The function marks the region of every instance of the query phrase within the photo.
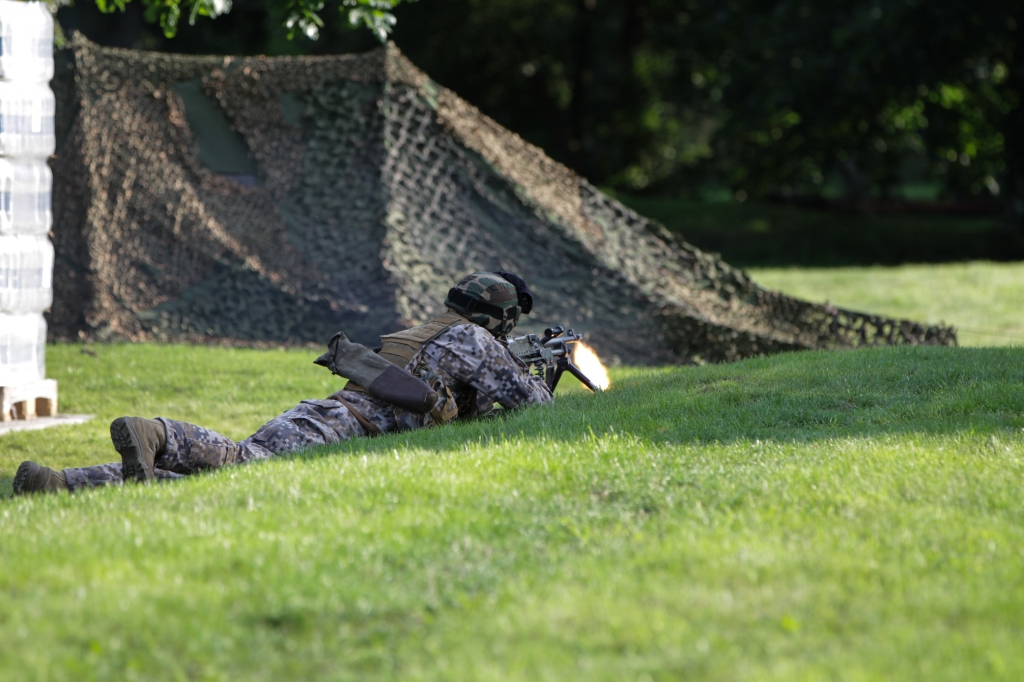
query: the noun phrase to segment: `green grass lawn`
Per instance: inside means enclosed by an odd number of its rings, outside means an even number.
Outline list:
[[[872,267],[751,269],[750,273],[760,284],[803,299],[819,302],[827,300],[840,307],[931,323],[943,322],[957,326],[959,344],[968,346],[1024,345],[1024,263],[973,262],[941,265],[907,265],[895,267]]]
[[[60,380],[63,410],[101,415],[88,425],[0,436],[0,679],[335,680],[875,680],[1020,680],[1024,673],[1024,348],[906,348],[791,354],[727,365],[613,373],[615,387],[604,394],[567,393],[554,406],[528,409],[503,418],[372,439],[167,484],[46,497],[10,498],[10,478],[22,458],[63,466],[111,460],[105,425],[115,415],[137,413],[194,420],[239,438],[302,397],[322,397],[337,385],[306,351],[256,351],[141,345],[50,348],[49,374]]]

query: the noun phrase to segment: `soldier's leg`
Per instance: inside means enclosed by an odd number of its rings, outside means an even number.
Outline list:
[[[255,434],[238,443],[211,430],[191,424],[162,418],[158,418],[166,427],[166,448],[156,458],[156,465],[170,471],[188,474],[201,470],[235,464],[241,464],[340,440],[336,431],[322,423],[320,411],[311,409],[304,403],[264,424]],[[354,435],[365,435],[365,431],[352,418]]]
[[[355,436],[364,436],[368,433],[339,401],[329,399],[305,401],[265,424],[253,435],[237,444],[213,432],[188,424],[163,420],[167,427],[168,450],[202,452],[200,456],[192,454],[191,459],[203,459],[209,462],[221,461],[226,464],[242,463],[288,453],[305,448],[332,443]],[[379,413],[371,411],[375,406],[367,401],[363,409],[377,422],[379,431],[394,431],[394,419],[389,412],[376,407]],[[165,468],[178,471],[175,467],[164,463]],[[173,444],[184,441],[188,448]],[[361,396],[353,398],[353,402],[363,400]]]
[[[166,427],[166,444],[163,450],[157,454],[155,461],[157,467],[180,474],[191,474],[202,470],[243,463],[272,456],[274,453],[249,439],[240,442],[236,442],[214,431],[188,423],[162,418],[157,418]]]
[[[156,479],[166,479],[179,478],[203,470],[270,457],[273,453],[248,440],[237,443],[219,433],[191,424],[163,418],[152,420],[143,420],[136,418],[122,418],[116,421],[132,420],[156,422],[162,425],[163,432],[159,448],[153,455],[152,470]],[[124,481],[122,462],[63,470],[68,488],[72,490],[105,485],[118,485]]]
[[[122,484],[121,463],[115,463],[79,468],[71,468],[59,471],[26,460],[19,467],[12,485],[13,492],[18,495],[41,492],[50,493],[79,490],[85,488],[109,485],[118,485]],[[164,479],[181,478],[179,474],[157,469],[155,479]]]
[[[123,484],[122,466],[120,462],[85,467],[64,469],[61,473],[65,475],[68,489],[72,491],[88,488],[109,485],[119,485]],[[183,475],[162,469],[157,467],[154,471],[156,480],[167,480],[183,478]]]
[[[216,432],[191,424],[163,418],[152,420],[125,416],[114,421],[111,428],[112,440],[124,459],[128,457],[144,477],[131,476],[131,480],[170,479],[179,478],[202,470],[261,459],[353,436],[366,435],[365,431],[338,401],[308,401],[267,423],[252,437],[237,443]],[[21,466],[14,487],[16,493],[63,489],[75,490],[106,485],[120,485],[124,479],[124,463],[113,463],[55,471],[27,462]],[[27,464],[63,480],[51,483],[50,477],[40,474],[30,477]]]
[[[331,399],[321,400],[307,400],[269,422],[247,440],[250,443],[276,455],[314,446],[335,443],[348,438],[368,435],[367,431],[340,401]],[[380,432],[395,431],[393,411],[384,409],[364,399],[358,394],[350,394],[350,401],[361,409],[366,418],[374,422]]]
[[[140,428],[147,428],[139,422],[158,422],[163,425],[162,439],[152,461],[153,469],[185,475],[202,470],[263,459],[305,448],[335,442],[343,438],[366,435],[366,431],[339,402],[332,400],[319,401],[306,401],[267,423],[252,436],[240,442],[236,442],[214,431],[188,423],[162,418],[154,420],[142,420],[138,418],[122,418],[114,423],[130,419]],[[394,430],[393,416],[374,414],[370,418],[380,421],[380,431]]]

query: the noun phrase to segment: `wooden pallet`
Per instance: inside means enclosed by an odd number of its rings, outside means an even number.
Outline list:
[[[57,416],[57,381],[52,379],[44,379],[33,383],[10,387],[0,387],[0,422],[5,422],[17,420],[31,420],[41,416]]]

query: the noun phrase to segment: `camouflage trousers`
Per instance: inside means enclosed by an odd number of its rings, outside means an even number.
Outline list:
[[[328,399],[303,401],[298,406],[271,420],[247,439],[237,442],[211,430],[191,424],[159,417],[166,428],[166,448],[157,455],[155,462],[156,478],[160,480],[176,479],[205,470],[260,460],[306,448],[338,442],[348,438],[367,435],[367,431],[340,401]],[[122,483],[123,477],[120,462],[64,470],[70,490]],[[343,391],[341,396],[383,432],[393,431],[395,427],[393,410],[369,400],[362,394]]]

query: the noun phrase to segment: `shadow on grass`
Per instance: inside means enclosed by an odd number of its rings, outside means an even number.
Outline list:
[[[615,432],[655,444],[693,444],[750,441],[806,442],[905,434],[990,433],[1024,428],[1024,348],[945,348],[919,347],[791,354],[724,365],[640,372],[604,394],[571,394],[559,399],[555,405],[533,407],[492,419],[415,432],[391,434],[372,439],[359,439],[302,453],[299,457],[388,452],[406,447],[446,452],[466,444],[524,440],[572,443],[588,436]]]

